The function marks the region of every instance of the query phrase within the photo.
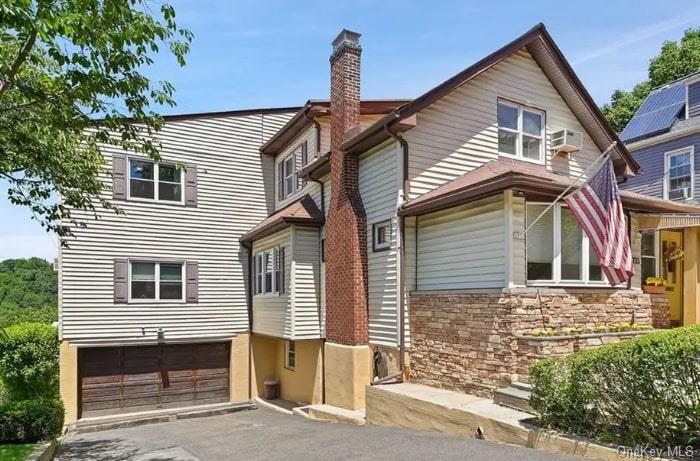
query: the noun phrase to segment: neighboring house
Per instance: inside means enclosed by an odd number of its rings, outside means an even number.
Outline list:
[[[483,394],[519,378],[538,353],[522,342],[535,327],[578,327],[625,321],[668,326],[667,298],[643,294],[638,274],[627,286],[609,288],[587,240],[564,205],[558,204],[525,234],[525,227],[578,176],[585,177],[590,166],[617,138],[542,24],[414,100],[360,100],[360,34],[344,30],[333,42],[330,100],[309,100],[303,107],[170,117],[159,136],[164,146],[160,164],[111,149],[104,152],[114,175],[104,178],[110,193],[125,215],[102,212],[61,251],[61,388],[70,421],[90,416],[223,401],[240,402],[263,394],[265,380],[278,380],[283,399],[355,409],[364,406],[365,388],[373,379],[373,370],[389,369],[388,379],[404,378]],[[662,213],[700,213],[700,207],[623,192],[634,257],[641,256],[640,223],[658,220]],[[619,179],[634,175],[640,168],[621,142],[611,152]]]
[[[653,90],[620,135],[644,173],[620,183],[621,188],[656,197],[683,203],[696,204],[700,198],[698,161],[700,154],[700,73],[695,73]],[[685,264],[681,261],[667,261],[671,252],[676,248],[684,250],[686,254],[695,252],[696,240],[695,229],[682,230],[684,226],[700,226],[700,217],[686,217],[666,220],[654,227],[659,231],[651,230],[643,233],[642,260],[642,278],[658,276],[667,280],[667,293],[671,306],[671,320],[674,325],[693,323],[697,321],[694,313],[699,301],[695,293],[697,284],[693,273],[682,274],[692,268],[692,264]]]

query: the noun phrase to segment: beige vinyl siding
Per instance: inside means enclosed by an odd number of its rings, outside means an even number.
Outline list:
[[[512,234],[509,237],[512,238],[511,253],[511,264],[512,278],[511,282],[512,286],[526,286],[526,250],[525,227],[526,219],[525,206],[526,202],[524,197],[513,196],[511,210],[512,218]]]
[[[293,278],[293,339],[308,339],[321,337],[320,282],[320,228],[303,227],[296,225],[292,227],[293,249],[293,257],[291,274]]]
[[[285,248],[285,288],[284,293],[276,294],[262,294],[253,296],[253,332],[270,336],[278,337],[291,338],[293,334],[293,311],[292,307],[293,279],[293,244],[290,238],[290,228],[282,230],[253,243],[253,254],[272,248],[281,247]]]
[[[505,288],[505,268],[506,256],[504,250],[504,209],[503,196],[499,195],[468,204],[418,217],[417,242],[417,290],[445,290],[479,288]]]
[[[330,138],[331,116],[323,116],[316,118],[321,127],[321,154],[323,154],[330,151]],[[384,116],[386,114],[362,114],[360,117],[360,129],[363,130]]]
[[[359,171],[359,186],[367,220],[368,305],[369,309],[369,338],[371,343],[393,346],[398,344],[398,296],[397,237],[398,233],[396,212],[399,199],[400,177],[399,148],[397,142],[392,142],[360,158]],[[385,251],[372,251],[373,224],[391,220],[391,247]]]
[[[596,158],[600,152],[569,107],[552,85],[537,63],[527,51],[521,50],[480,75],[417,114],[417,126],[404,135],[410,146],[409,176],[411,183],[410,197],[414,198],[458,177],[498,157],[497,100],[501,98],[545,111],[546,136],[545,145],[545,162],[552,170],[566,174],[576,175]],[[552,133],[566,127],[583,132],[583,150],[570,157],[561,154],[553,158],[549,146]]]
[[[278,129],[291,117],[292,113],[276,115],[262,114],[195,118],[167,122],[158,136],[162,143],[162,160],[196,164],[198,173],[198,207],[151,202],[115,201],[125,214],[120,215],[98,208],[98,221],[90,214],[74,211],[73,217],[86,220],[87,229],[73,228],[76,237],[68,241],[69,247],[60,250],[60,338],[77,343],[133,343],[154,341],[162,327],[165,339],[180,341],[228,338],[248,329],[247,301],[247,253],[238,243],[239,237],[266,216],[265,194],[261,171],[259,147],[274,130]],[[193,260],[199,263],[199,303],[114,304],[114,262],[115,258]],[[103,149],[107,168],[111,169],[112,155],[120,151],[110,146]],[[104,176],[108,188],[103,197],[111,200],[111,177]]]

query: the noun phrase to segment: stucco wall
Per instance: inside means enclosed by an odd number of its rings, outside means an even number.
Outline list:
[[[520,378],[518,374],[526,369],[519,357],[528,352],[518,350],[518,338],[532,333],[532,329],[582,327],[624,322],[653,325],[655,321],[661,326],[667,326],[668,306],[664,295],[650,296],[636,290],[585,289],[525,289],[458,292],[416,292],[411,295],[411,325],[413,336],[411,356],[412,378],[423,384],[482,395],[490,395],[494,390]]]

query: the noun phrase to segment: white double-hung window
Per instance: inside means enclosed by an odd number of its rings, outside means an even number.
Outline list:
[[[184,301],[183,278],[184,264],[180,262],[141,262],[131,261],[129,264],[129,299],[132,301],[164,301],[168,300],[179,301]]]
[[[299,190],[305,185],[305,181],[299,176],[299,170],[305,166],[307,162],[307,141],[300,144],[277,164],[277,168],[278,200],[281,201],[289,197]]]
[[[579,285],[583,284],[602,285],[605,281],[598,259],[587,236],[582,231],[571,211],[565,205],[556,204],[543,215],[528,231],[526,237],[527,279],[529,284],[536,285]],[[547,208],[548,204],[528,203],[526,208],[527,220],[526,229]]]
[[[254,293],[258,295],[283,293],[285,281],[284,270],[284,256],[285,254],[284,247],[277,247],[256,253],[254,259],[254,277],[255,289]]]
[[[694,198],[694,161],[693,159],[694,149],[692,146],[665,153],[665,165],[664,198],[672,200],[687,200]]]
[[[544,112],[536,109],[530,108],[511,102],[499,99],[497,103],[498,137],[498,150],[500,155],[533,162],[544,163]]]
[[[128,172],[129,176],[128,187],[128,198],[183,203],[183,176],[182,171],[173,164],[159,163],[148,160],[134,158],[130,158]]]

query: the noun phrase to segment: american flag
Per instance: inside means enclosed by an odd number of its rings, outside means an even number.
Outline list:
[[[592,247],[611,286],[617,285],[628,280],[633,275],[632,258],[620,195],[617,185],[611,159],[607,159],[601,168],[585,185],[563,199],[587,236]]]

